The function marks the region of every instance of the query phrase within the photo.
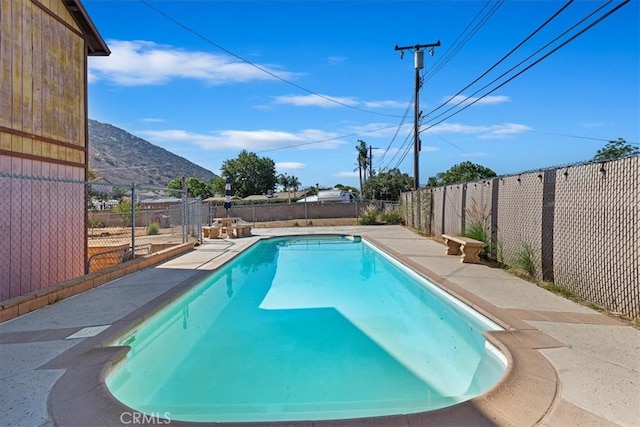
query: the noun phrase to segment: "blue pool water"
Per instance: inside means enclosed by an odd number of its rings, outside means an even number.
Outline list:
[[[507,367],[505,357],[484,339],[481,331],[500,329],[498,325],[482,317],[361,239],[342,236],[274,238],[259,242],[139,326],[123,335],[112,345],[130,345],[129,355],[108,374],[106,384],[116,398],[135,410],[149,414],[164,414],[172,420],[197,421],[267,421],[339,419],[421,412],[449,406],[481,394],[497,382]]]

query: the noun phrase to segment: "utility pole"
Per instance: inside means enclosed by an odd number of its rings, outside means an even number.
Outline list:
[[[375,148],[370,145],[369,148],[369,177],[373,177],[372,168],[373,159],[372,154],[372,149]],[[376,148],[377,150],[377,147]]]
[[[436,43],[411,46],[400,47],[396,44],[395,49],[401,51],[401,58],[404,56],[404,50],[414,49],[415,80],[415,88],[414,123],[414,188],[416,191],[419,187],[419,153],[421,149],[419,134],[419,121],[420,117],[419,104],[419,92],[421,84],[420,79],[420,70],[423,69],[424,52],[422,49],[428,48],[431,55],[434,53],[434,47],[440,46],[440,42],[439,39]]]

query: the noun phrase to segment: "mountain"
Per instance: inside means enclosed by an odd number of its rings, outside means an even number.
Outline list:
[[[89,119],[89,164],[99,178],[103,178],[114,184],[129,184],[133,182],[143,185],[158,187],[165,187],[173,178],[188,177],[194,177],[208,183],[213,178],[217,178],[216,174],[162,148],[154,145],[123,130],[112,125]]]

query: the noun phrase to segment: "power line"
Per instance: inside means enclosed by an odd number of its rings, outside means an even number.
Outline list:
[[[589,140],[605,142],[609,142],[616,139],[614,138],[610,138],[608,139],[591,137],[576,135],[558,133],[541,131],[535,130],[528,130],[528,132],[538,133],[542,134],[572,138]],[[637,146],[637,143],[631,142],[625,140],[626,144]]]
[[[370,129],[364,132],[355,133],[344,135],[313,141],[295,144],[274,148],[255,151],[258,153],[261,152],[266,152],[299,147],[309,145],[317,144],[325,142],[354,137],[362,135],[365,135],[369,133],[387,129],[396,127],[395,123],[394,125],[385,126],[373,129]]]
[[[272,77],[305,92],[339,105],[359,111],[382,116],[398,118],[402,116],[383,113],[364,109],[351,105],[342,102],[327,96],[323,95],[292,82],[248,60],[216,43],[205,36],[174,18],[168,14],[150,4],[145,0],[139,0],[140,2],[172,22],[199,38],[228,54]]]
[[[571,4],[574,0],[570,0],[561,7],[561,8],[519,43],[506,54],[483,73],[466,86],[457,92],[456,94],[452,96],[439,106],[434,109],[425,116],[428,116],[444,106],[454,99],[464,91],[484,77],[491,71],[505,60],[521,47],[536,34],[546,26]]]
[[[419,122],[421,114],[419,110],[419,93],[422,83],[422,79],[420,75],[421,71],[424,67],[424,49],[427,48],[432,56],[435,48],[441,46],[440,39],[436,43],[424,44],[417,44],[414,46],[409,46],[399,47],[397,44],[394,49],[401,52],[401,59],[405,50],[413,50],[414,54],[415,81],[414,116],[414,169],[413,167],[414,173],[413,179],[414,183],[414,189],[419,189],[419,153],[421,149],[420,147],[419,132]]]
[[[615,12],[631,0],[626,0],[596,20],[561,44],[532,63],[505,81],[481,96],[477,98],[457,111],[432,124],[425,129],[421,130],[421,132],[428,130],[454,116],[494,92],[508,83],[545,59],[565,46]],[[598,11],[612,0],[609,0],[605,5],[601,6],[580,21],[562,34],[511,69],[490,83],[474,93],[474,94],[485,88],[499,79],[545,48]],[[456,106],[463,102],[470,99],[472,95],[455,105]],[[440,117],[452,108],[444,112],[432,119]]]
[[[425,73],[420,77],[423,83],[431,77],[451,59],[477,32],[499,8],[504,2],[504,0],[497,2],[473,29],[470,34],[467,34],[461,44],[456,44],[478,18],[491,2],[491,0],[487,0],[484,5],[467,25],[454,41],[450,47],[446,49],[444,55],[437,60],[429,73]],[[408,115],[410,105],[408,105],[401,121],[399,124],[395,133],[384,152],[380,161],[382,162],[396,139],[398,134]],[[383,169],[388,168],[398,154],[408,142],[409,135],[402,144],[396,153],[389,161]],[[410,147],[408,145],[396,166],[397,168],[409,152]],[[412,98],[411,103],[414,103],[414,98]]]
[[[379,162],[382,163],[385,157],[398,135],[408,116],[411,107],[414,101],[414,93],[411,100],[407,105],[406,109],[399,124],[397,125],[396,130],[387,147],[381,157]]]
[[[487,1],[480,11],[476,15],[467,25],[463,31],[458,36],[449,49],[446,50],[439,60],[436,61],[434,65],[425,77],[425,81],[430,79],[453,58],[480,29],[495,13],[503,4],[504,0],[497,1],[477,25],[467,34],[461,42],[457,44],[458,41],[480,15],[485,8],[490,4],[491,0],[487,0]]]

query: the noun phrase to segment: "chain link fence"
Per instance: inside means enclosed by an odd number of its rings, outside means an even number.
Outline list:
[[[199,198],[187,198],[185,191],[173,190],[168,195],[166,189],[142,187],[134,184],[117,184],[96,181],[90,182],[19,175],[2,173],[0,179],[0,235],[4,237],[0,249],[0,301],[19,296],[103,269],[116,264],[175,245],[201,239],[202,204]]]
[[[406,225],[436,236],[443,234],[463,234],[472,229],[485,231],[489,255],[502,263],[523,269],[537,280],[553,283],[588,301],[632,318],[640,318],[640,155],[611,161],[575,164],[499,177],[477,182],[464,183],[404,193],[401,198]],[[416,200],[430,200],[428,204],[418,204]]]

